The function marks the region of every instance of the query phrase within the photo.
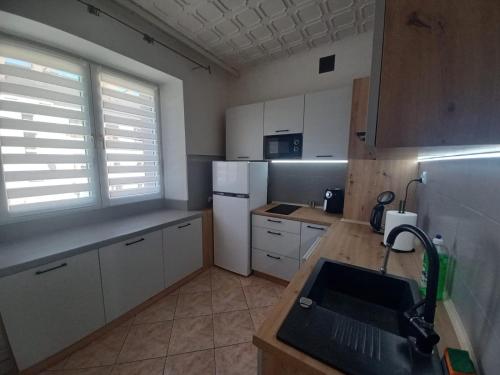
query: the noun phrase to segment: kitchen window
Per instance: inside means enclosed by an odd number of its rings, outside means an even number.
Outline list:
[[[100,207],[162,197],[160,129],[158,107],[158,88],[154,85],[63,54],[12,39],[0,37],[0,222],[14,222],[18,216],[85,207]]]
[[[3,204],[9,213],[16,214],[77,207],[96,204],[95,183],[94,147],[91,127],[89,97],[89,65],[81,61],[60,56],[6,40],[0,38],[0,153],[3,183]]]
[[[159,198],[162,192],[161,177],[160,150],[157,102],[157,88],[127,77],[99,69],[98,74],[98,98],[100,114],[99,119],[101,133],[103,141],[103,156],[104,184],[103,199],[111,204],[118,202],[140,200],[148,198]]]

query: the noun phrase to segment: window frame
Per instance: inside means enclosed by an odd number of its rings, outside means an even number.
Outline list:
[[[160,91],[159,85],[146,79],[105,66],[53,47],[0,32],[0,43],[14,44],[23,48],[65,60],[82,66],[86,91],[85,104],[88,108],[85,121],[88,121],[90,131],[89,136],[93,147],[89,149],[92,171],[90,172],[92,200],[80,205],[67,205],[54,203],[55,207],[14,212],[9,211],[4,174],[4,164],[0,152],[0,225],[45,218],[76,212],[81,212],[136,202],[146,201],[164,198],[165,186],[163,171],[163,156]],[[98,75],[100,71],[104,71],[127,80],[134,81],[142,85],[149,85],[155,90],[156,125],[158,148],[158,177],[160,188],[158,193],[110,199],[108,193],[107,169],[104,142],[104,125],[102,113]]]
[[[94,104],[94,119],[96,135],[96,148],[99,161],[99,168],[100,194],[103,207],[117,206],[124,204],[158,199],[162,199],[164,195],[163,164],[162,131],[160,109],[160,90],[158,85],[147,80],[136,77],[136,76],[97,64],[91,64],[92,86],[92,96]],[[135,82],[140,85],[148,85],[153,89],[155,98],[154,103],[156,111],[155,113],[157,141],[158,145],[158,179],[160,183],[160,189],[158,193],[122,197],[113,199],[109,197],[109,183],[108,179],[106,155],[104,127],[104,119],[99,77],[101,73],[112,75],[124,80]]]

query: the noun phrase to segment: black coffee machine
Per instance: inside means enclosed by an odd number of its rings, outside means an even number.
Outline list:
[[[395,198],[395,193],[391,191],[384,191],[378,195],[377,200],[377,204],[372,210],[370,221],[370,224],[374,232],[381,234],[385,233],[384,232],[384,228],[382,226],[383,217],[385,208],[384,206],[393,202]]]
[[[340,214],[343,212],[344,200],[344,190],[339,188],[325,189],[323,210],[329,213]]]

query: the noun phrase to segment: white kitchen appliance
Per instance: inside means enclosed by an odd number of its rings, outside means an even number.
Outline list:
[[[267,190],[268,168],[267,162],[247,162],[213,161],[213,213],[214,235],[214,262],[217,266],[248,277],[251,271],[251,211],[267,203]]]

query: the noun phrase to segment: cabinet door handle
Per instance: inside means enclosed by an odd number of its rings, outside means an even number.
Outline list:
[[[279,220],[267,219],[268,222],[278,223],[282,223],[283,222]]]
[[[282,257],[271,256],[273,255],[267,254],[265,255],[268,257],[276,260],[280,260],[281,258]]]
[[[324,231],[325,229],[320,227],[310,226],[312,225],[307,225],[307,228],[318,230]]]
[[[124,245],[128,246],[141,242],[145,240],[144,238],[140,238],[140,239],[130,242],[129,242]]]
[[[277,133],[288,132],[291,130],[287,129],[280,129],[282,130],[278,130],[274,131]]]
[[[191,223],[186,223],[188,224],[181,225],[176,228],[181,229],[187,227],[191,225]]]
[[[322,158],[333,157],[333,155],[316,155],[317,158]]]
[[[267,233],[275,235],[277,235],[281,236],[282,234],[278,232],[268,231],[267,232]]]
[[[36,275],[40,275],[45,273],[59,269],[67,266],[67,263],[65,262],[61,264],[60,265],[49,268],[44,270],[40,270],[35,272]]]
[[[249,156],[237,156],[237,159],[249,159]]]

